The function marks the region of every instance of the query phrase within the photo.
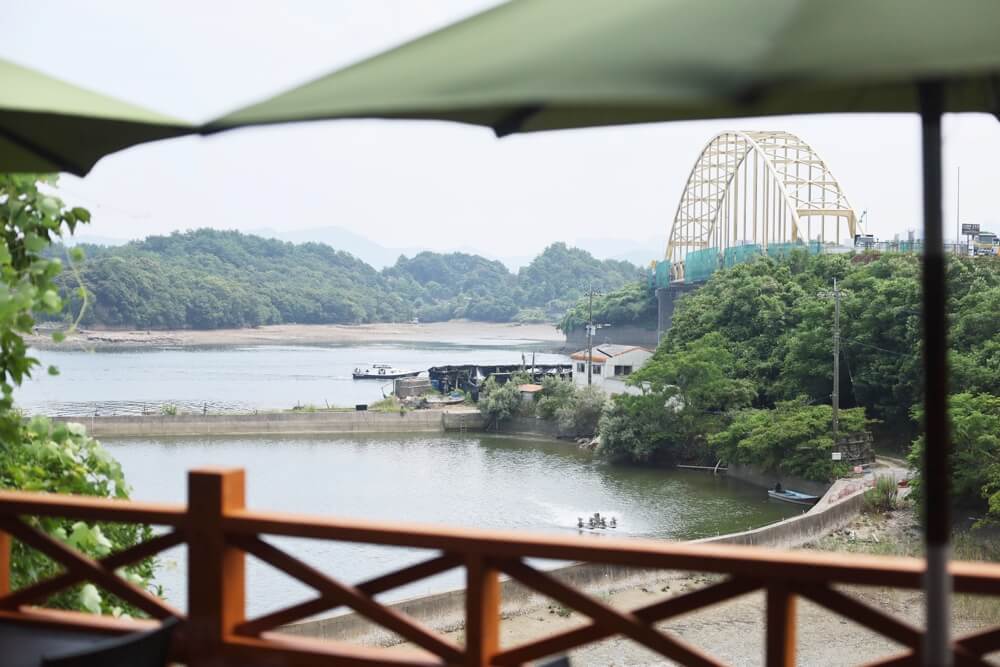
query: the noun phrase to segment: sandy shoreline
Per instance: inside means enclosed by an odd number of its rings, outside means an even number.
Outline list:
[[[556,349],[563,347],[564,335],[551,324],[529,324],[493,323],[456,320],[422,324],[400,323],[384,323],[353,325],[313,325],[289,324],[237,329],[199,330],[107,330],[81,329],[68,336],[63,343],[55,344],[50,336],[42,334],[27,337],[28,344],[37,349],[135,349],[140,348],[281,345],[332,345],[365,342],[414,342],[469,345],[536,344]]]
[[[718,605],[656,624],[662,630],[733,666],[755,666],[763,663],[765,631],[765,597],[757,591]],[[897,653],[901,647],[888,639],[804,599],[798,599],[797,664],[821,667],[862,664]],[[920,531],[911,508],[888,515],[861,515],[845,527],[802,548],[843,553],[846,560],[852,552],[910,555],[914,544],[920,545]],[[662,599],[693,591],[720,580],[718,575],[692,573],[684,575],[665,572],[651,575],[643,581],[601,591],[590,591],[597,599],[620,610],[633,609]],[[500,646],[511,646],[586,624],[588,618],[557,603],[542,604],[502,618]],[[675,664],[618,635],[569,652],[572,665],[632,667]],[[919,591],[841,585],[838,590],[920,628],[924,613],[923,594]],[[958,595],[953,610],[953,631],[957,636],[997,623],[1000,607],[996,601]],[[444,633],[458,644],[465,640],[461,627]],[[402,643],[390,646],[394,650],[420,652],[412,644]]]

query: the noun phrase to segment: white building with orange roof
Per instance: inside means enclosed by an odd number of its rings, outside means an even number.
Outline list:
[[[653,354],[651,350],[642,347],[617,344],[601,344],[593,346],[593,357],[591,363],[591,383],[611,394],[626,393],[639,393],[638,389],[625,384],[626,378],[646,363]],[[573,382],[578,387],[585,387],[588,383],[587,363],[588,359],[587,349],[585,349],[570,355],[573,362]]]

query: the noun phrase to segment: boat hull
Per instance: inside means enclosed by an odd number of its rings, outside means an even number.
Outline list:
[[[383,374],[373,373],[352,373],[353,379],[379,379],[383,380],[388,379],[396,379],[408,377],[413,377],[419,375],[420,371],[407,371],[409,372],[395,373],[387,373]]]
[[[794,504],[809,506],[816,504],[819,500],[819,496],[810,496],[805,494],[778,492],[772,490],[768,490],[768,496],[773,499]]]

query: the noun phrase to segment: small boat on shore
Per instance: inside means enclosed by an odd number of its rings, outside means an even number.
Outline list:
[[[353,379],[378,379],[383,380],[417,376],[421,372],[418,370],[414,371],[395,368],[389,364],[381,363],[375,363],[369,368],[355,368],[352,373]]]
[[[795,504],[804,505],[814,505],[819,501],[819,496],[805,494],[790,490],[780,490],[768,489],[768,496],[774,499]]]

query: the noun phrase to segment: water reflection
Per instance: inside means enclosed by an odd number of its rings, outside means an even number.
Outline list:
[[[796,508],[767,501],[763,490],[708,474],[611,465],[597,461],[571,443],[523,440],[483,435],[383,435],[377,436],[182,438],[109,440],[105,443],[122,464],[138,500],[184,501],[186,470],[207,464],[246,467],[248,504],[252,508],[389,521],[407,521],[488,528],[577,534],[576,519],[596,512],[619,519],[615,535],[680,539],[701,537],[761,525],[795,514]],[[294,553],[316,567],[349,582],[357,582],[429,556],[426,552],[359,545],[281,538],[276,543],[292,545]],[[302,598],[307,590],[261,564],[250,562],[248,606],[253,614]],[[161,579],[170,600],[183,606],[183,550],[174,550]],[[459,572],[451,572],[394,593],[398,598],[462,585]]]

